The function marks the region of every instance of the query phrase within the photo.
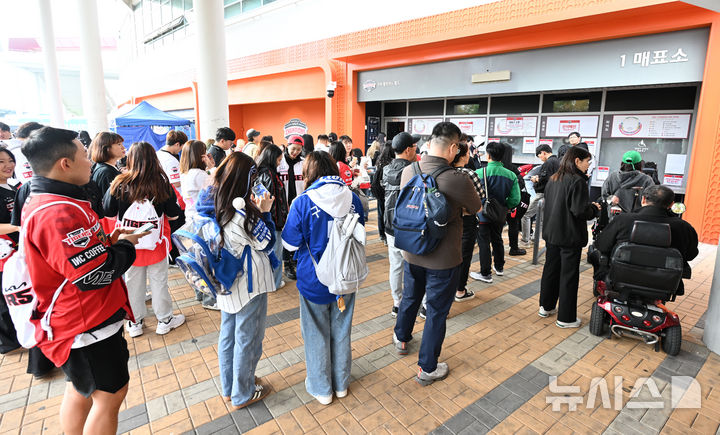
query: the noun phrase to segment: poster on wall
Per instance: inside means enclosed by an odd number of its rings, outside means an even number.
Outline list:
[[[626,138],[630,137],[643,138],[682,139],[688,139],[691,121],[691,114],[647,114],[641,115],[629,114],[627,115],[613,115],[606,117],[603,129],[603,136],[615,138]]]
[[[493,134],[497,136],[535,136],[537,129],[537,117],[510,116],[506,117],[497,117],[493,118]]]
[[[431,118],[427,119],[411,119],[411,134],[417,134],[422,136],[426,136],[431,134],[434,126],[439,123],[443,122],[443,118]]]
[[[535,154],[536,144],[536,138],[532,137],[524,137],[523,140],[522,152],[525,154]]]
[[[448,118],[448,121],[456,124],[460,128],[462,132],[468,135],[485,137],[486,133],[486,127],[487,119],[484,117],[477,118]]]
[[[293,135],[298,135],[302,136],[303,134],[307,134],[308,130],[307,124],[298,119],[299,118],[294,118],[284,125],[284,138],[287,139]]]
[[[593,138],[583,138],[583,140],[588,146],[588,151],[594,156],[596,156],[597,148],[597,139]]]
[[[548,137],[566,137],[573,132],[579,132],[582,137],[595,137],[598,133],[599,116],[595,115],[587,115],[583,116],[552,116],[544,117],[541,126],[541,136]]]

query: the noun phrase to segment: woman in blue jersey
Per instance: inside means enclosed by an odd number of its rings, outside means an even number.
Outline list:
[[[330,293],[327,287],[319,282],[309,251],[316,261],[320,260],[328,244],[330,223],[336,218],[342,217],[351,211],[362,211],[362,204],[359,198],[349,190],[339,175],[337,164],[328,153],[316,151],[306,155],[303,168],[306,190],[293,201],[282,235],[283,246],[290,251],[297,251],[297,287],[300,293],[300,316],[306,363],[306,390],[322,404],[326,405],[332,403],[333,391],[338,398],[346,397],[350,378],[351,361],[351,330],[355,299],[355,293],[343,296],[344,308],[336,296]],[[364,226],[364,219],[361,212],[359,220]]]

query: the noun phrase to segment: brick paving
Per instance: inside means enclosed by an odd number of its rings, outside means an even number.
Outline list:
[[[129,340],[131,381],[129,391],[120,413],[119,433],[331,433],[544,433],[716,433],[720,425],[720,357],[703,347],[702,336],[716,252],[714,246],[702,246],[700,257],[693,262],[693,279],[686,282],[686,294],[668,306],[680,315],[683,327],[683,352],[674,358],[630,338],[610,340],[590,335],[586,327],[565,331],[554,326],[554,319],[537,317],[537,296],[543,260],[533,267],[530,255],[507,258],[505,277],[495,277],[492,284],[469,282],[477,297],[451,307],[441,359],[452,368],[448,379],[423,388],[413,380],[424,322],[418,318],[409,356],[397,356],[391,343],[394,320],[388,315],[392,302],[387,282],[387,248],[380,242],[372,214],[367,226],[370,275],[358,295],[352,329],[353,368],[348,396],[324,407],[312,399],[304,390],[305,366],[295,283],[269,295],[267,328],[257,375],[274,390],[267,398],[243,410],[233,411],[219,396],[217,345],[220,314],[200,307],[179,271],[171,268],[170,287],[176,309],[186,314],[186,324],[165,336],[154,335],[154,319],[148,317],[145,335]],[[25,373],[28,353],[18,350],[0,358],[0,434],[59,434],[58,412],[66,382],[59,371],[40,381]],[[591,268],[583,264],[578,302],[578,316],[587,324],[592,298]],[[671,405],[687,390],[686,399],[699,387],[700,407],[673,409]],[[698,384],[674,382],[672,376],[689,376]]]

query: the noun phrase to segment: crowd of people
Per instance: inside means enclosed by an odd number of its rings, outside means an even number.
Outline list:
[[[437,123],[420,153],[418,136],[400,132],[389,141],[381,133],[364,154],[347,135],[292,135],[280,143],[250,128],[241,142],[229,127],[219,128],[211,141],[189,140],[183,132],[169,131],[165,145],[158,150],[144,141],[127,146],[117,133],[101,132],[84,145],[77,132],[29,123],[18,127],[13,138],[8,127],[0,122],[0,212],[0,267],[18,248],[24,256],[37,300],[37,314],[28,322],[39,331],[48,331],[39,319],[45,313],[55,333],[37,332],[37,344],[29,350],[28,372],[40,378],[59,366],[69,380],[59,416],[65,433],[115,433],[118,413],[128,387],[128,352],[123,330],[132,338],[143,334],[149,299],[157,322],[155,334],[166,335],[186,322],[183,314],[173,312],[167,274],[180,255],[170,236],[199,217],[216,223],[220,245],[232,258],[248,262],[243,274],[235,270],[227,290],[214,294],[196,290],[196,298],[204,308],[222,312],[218,350],[222,397],[237,410],[263,399],[271,389],[254,375],[261,356],[269,294],[294,280],[299,294],[300,324],[305,349],[306,391],[324,405],[348,394],[352,359],[351,332],[356,295],[351,293],[339,297],[318,279],[317,262],[325,254],[333,221],[354,213],[362,226],[367,222],[370,198],[375,198],[380,239],[387,245],[389,265],[388,283],[393,302],[390,313],[397,320],[390,340],[399,354],[408,354],[417,315],[426,320],[418,355],[417,381],[424,386],[447,377],[451,367],[440,359],[449,309],[476,296],[468,287],[468,278],[488,284],[504,274],[505,248],[501,233],[507,225],[510,256],[523,256],[533,241],[533,224],[540,209],[545,210],[539,230],[548,248],[541,281],[538,314],[543,318],[557,313],[556,326],[575,329],[582,324],[576,313],[581,251],[588,244],[588,221],[599,216],[602,201],[619,206],[626,215],[612,226],[612,241],[602,240],[602,250],[629,236],[626,228],[635,218],[670,220],[684,240],[681,252],[687,262],[697,255],[697,236],[691,226],[670,213],[673,193],[644,173],[641,154],[631,150],[623,155],[620,171],[608,177],[598,201],[590,201],[588,179],[593,157],[576,132],[556,157],[550,145],[538,145],[535,154],[543,164],[522,173],[512,162],[512,148],[505,143],[489,142],[482,150],[452,122]],[[431,175],[447,205],[443,237],[433,250],[418,255],[399,248],[397,238],[402,190],[419,174]],[[0,352],[7,353],[20,347],[17,337],[27,325],[14,323],[5,297],[0,308]],[[471,271],[474,246],[478,245],[479,270]]]

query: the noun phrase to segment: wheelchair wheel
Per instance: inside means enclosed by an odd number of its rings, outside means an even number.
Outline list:
[[[599,296],[599,292],[597,289],[598,284],[596,280],[593,280],[593,296],[597,298]]]
[[[680,325],[675,325],[667,328],[663,331],[665,335],[662,339],[662,345],[663,351],[667,354],[671,356],[675,356],[679,354],[681,348],[682,338],[682,331]]]
[[[591,311],[591,316],[589,324],[589,329],[590,333],[596,336],[602,336],[606,333],[608,326],[608,316],[606,312],[594,301]]]

